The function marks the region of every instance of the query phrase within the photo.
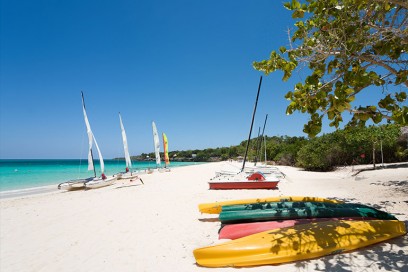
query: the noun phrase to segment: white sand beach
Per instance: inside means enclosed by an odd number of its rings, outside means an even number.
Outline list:
[[[408,235],[353,252],[328,256],[317,259],[281,265],[244,268],[207,268],[196,266],[193,254],[193,249],[218,243],[218,230],[220,226],[215,215],[201,214],[197,208],[200,203],[247,198],[274,196],[310,196],[334,198],[368,205],[389,212],[402,221],[408,222],[408,165],[404,164],[379,170],[362,172],[355,176],[356,169],[346,167],[330,173],[308,172],[294,167],[277,166],[287,177],[280,182],[278,190],[208,190],[208,183],[218,170],[240,165],[223,162],[175,168],[170,172],[143,175],[144,186],[140,181],[121,182],[105,188],[83,191],[54,191],[41,194],[22,195],[0,199],[0,271],[154,271],[270,271],[408,271]]]

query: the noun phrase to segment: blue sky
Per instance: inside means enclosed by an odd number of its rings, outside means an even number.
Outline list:
[[[0,119],[0,158],[77,158],[86,156],[86,135],[81,106],[80,91],[84,92],[88,116],[92,129],[105,158],[123,156],[118,112],[121,112],[127,135],[131,155],[153,152],[151,121],[155,121],[160,134],[164,131],[168,137],[170,150],[202,149],[236,145],[247,138],[259,80],[262,74],[252,68],[252,62],[268,58],[271,51],[288,44],[286,29],[293,28],[293,20],[281,1],[265,0],[253,1],[231,0],[220,1],[162,0],[140,1],[104,1],[1,0]],[[283,97],[301,77],[297,75],[289,82],[281,82],[282,73],[278,72],[264,77],[254,127],[253,135],[257,135],[258,127],[263,125],[265,115],[269,114],[266,135],[305,136],[301,129],[309,117],[297,113],[286,117],[285,110],[288,102]]]

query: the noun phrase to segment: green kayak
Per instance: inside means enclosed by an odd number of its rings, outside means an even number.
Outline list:
[[[242,210],[222,211],[218,217],[222,224],[230,224],[252,222],[293,219],[306,218],[333,218],[356,217],[366,217],[384,220],[397,220],[394,216],[382,211],[360,204],[350,204],[346,207],[334,206],[336,207],[326,207],[323,205],[312,205],[312,202],[309,202],[309,206],[301,207],[295,207],[298,205],[292,205],[292,207],[286,207],[280,208],[271,206],[271,208],[247,210]]]
[[[246,204],[234,205],[222,206],[222,212],[235,211],[249,211],[256,210],[279,209],[302,208],[315,208],[319,207],[326,208],[347,208],[364,207],[368,207],[362,204],[346,203],[334,203],[314,202],[310,201],[300,202],[290,202],[282,201],[280,202],[272,202],[256,203]]]

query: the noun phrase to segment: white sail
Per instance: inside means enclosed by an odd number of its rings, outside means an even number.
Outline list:
[[[132,166],[132,165],[129,152],[128,150],[128,146],[126,134],[122,121],[122,119],[120,114],[119,112],[120,123],[122,136],[124,149],[126,163],[126,167],[131,168]]]
[[[93,161],[92,152],[93,142],[95,142],[95,145],[97,149],[100,162],[101,172],[103,175],[104,171],[104,163],[102,155],[95,138],[91,129],[89,121],[86,112],[83,94],[82,95],[82,101],[84,117],[87,130],[87,133],[89,142],[88,161],[88,170],[94,170],[94,165]]]
[[[88,170],[94,170],[94,167],[92,155],[92,148],[94,136],[93,135],[89,122],[86,112],[85,107],[83,96],[82,97],[82,101],[84,118],[86,126],[88,138],[89,147],[88,148]]]
[[[96,140],[94,136],[93,135],[93,139],[95,143],[95,145],[97,149],[100,162],[101,173],[104,174],[104,161],[100,150]]]
[[[153,133],[154,145],[156,161],[157,166],[159,166],[161,162],[160,158],[160,154],[159,149],[160,151],[160,145],[159,138],[156,126],[154,122],[152,122]]]
[[[98,188],[106,186],[112,185],[116,179],[116,176],[112,176],[108,177],[104,174],[105,167],[104,166],[104,161],[100,150],[96,140],[92,132],[88,118],[86,112],[83,93],[81,91],[82,97],[83,112],[87,131],[89,143],[88,164],[88,170],[94,170],[95,176],[90,178],[73,180],[66,182],[61,183],[58,185],[58,189],[63,188],[69,190],[75,190],[81,188]],[[94,167],[93,156],[92,152],[93,142],[97,150],[100,162],[101,175],[100,179],[96,177],[96,173]]]

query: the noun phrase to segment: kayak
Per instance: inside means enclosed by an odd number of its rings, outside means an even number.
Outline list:
[[[374,218],[350,217],[348,218],[317,218],[303,219],[281,220],[274,221],[256,222],[250,223],[230,224],[222,225],[219,231],[219,239],[229,239],[233,240],[254,234],[270,230],[304,224],[315,222],[331,221],[344,220],[376,220]]]
[[[201,213],[216,214],[220,214],[222,206],[230,205],[247,204],[255,203],[272,202],[279,202],[290,201],[294,202],[311,201],[315,202],[336,203],[343,203],[342,201],[331,199],[317,197],[299,196],[283,196],[279,197],[258,198],[248,199],[244,199],[224,201],[219,202],[205,203],[199,204],[198,208]]]
[[[368,207],[362,204],[348,203],[335,203],[315,202],[309,201],[299,202],[295,202],[287,201],[285,202],[268,202],[248,204],[222,206],[222,212],[235,211],[252,211],[256,210],[279,209],[303,208],[346,208],[353,207],[351,208],[360,207]]]
[[[268,231],[263,232],[214,246],[199,248],[193,251],[194,256],[198,265],[208,267],[237,267],[263,265],[278,264],[308,259],[350,251],[394,238],[406,234],[405,223],[397,220],[349,221],[334,221],[316,222]]]
[[[354,207],[341,207],[337,208],[320,206],[300,208],[296,207],[279,209],[280,208],[273,208],[261,210],[249,210],[227,211],[222,211],[219,216],[219,220],[224,224],[244,223],[251,222],[294,219],[307,218],[327,218],[350,217],[362,217],[366,218],[369,217],[384,220],[397,220],[394,216],[382,211],[366,206],[358,204]]]

